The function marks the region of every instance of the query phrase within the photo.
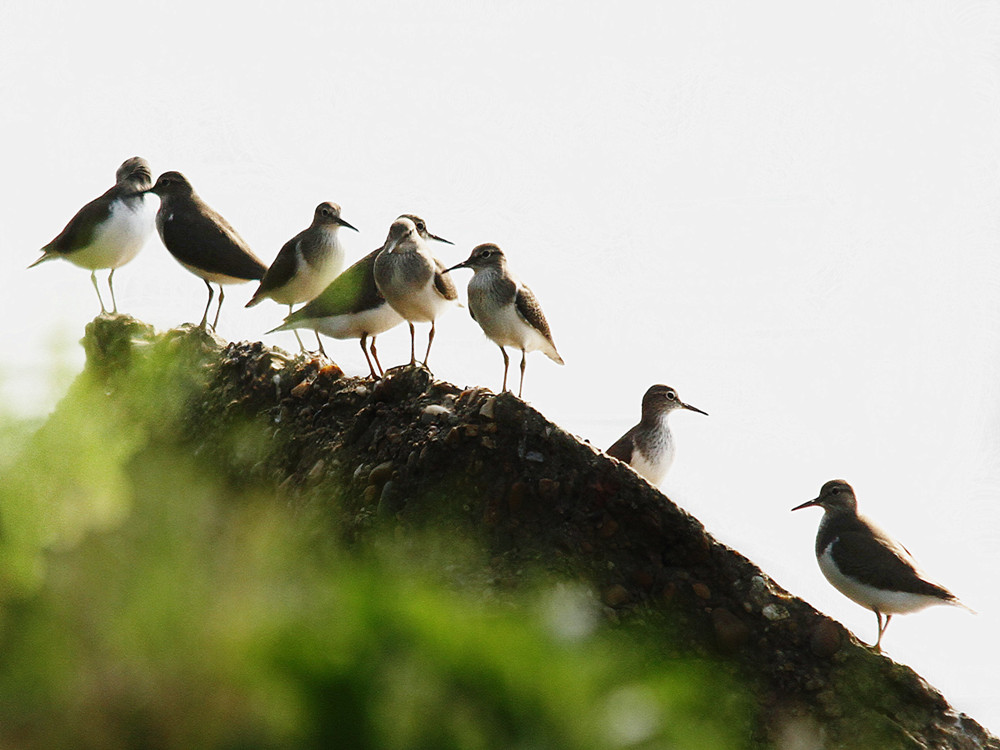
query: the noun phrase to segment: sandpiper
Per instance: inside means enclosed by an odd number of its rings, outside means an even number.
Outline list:
[[[113,286],[113,277],[116,269],[134,259],[152,232],[156,201],[146,193],[153,181],[149,163],[141,157],[132,157],[121,164],[116,173],[116,184],[99,197],[83,206],[56,237],[42,249],[42,255],[29,268],[51,259],[64,258],[81,267],[91,270],[91,279],[98,296],[102,314],[107,312],[96,280],[96,270],[110,268],[108,283],[112,300],[112,312],[118,312]]]
[[[284,244],[265,274],[258,288],[245,307],[253,307],[268,297],[279,303],[288,305],[290,315],[293,304],[311,301],[322,292],[344,268],[345,252],[339,237],[339,228],[343,226],[356,231],[355,227],[342,218],[340,205],[324,201],[316,207],[311,225]],[[322,351],[322,345],[317,335],[317,340]],[[300,339],[300,347],[304,348]]]
[[[539,350],[559,365],[565,363],[557,351],[547,321],[533,292],[509,272],[506,257],[498,245],[488,243],[475,246],[467,260],[448,269],[471,268],[474,274],[468,285],[469,312],[486,334],[501,350],[504,362],[503,391],[507,389],[509,358],[504,346],[509,346],[522,350],[518,398],[522,395],[527,352]]]
[[[411,335],[411,365],[415,364],[415,321],[431,323],[424,364],[426,368],[435,333],[435,318],[448,306],[457,301],[457,291],[443,264],[432,254],[412,218],[404,215],[393,222],[382,250],[375,259],[374,274],[377,287],[391,307],[408,322]]]
[[[195,192],[191,184],[182,173],[170,171],[160,175],[150,191],[160,196],[161,204],[156,216],[156,227],[163,243],[169,252],[188,270],[203,279],[210,292],[200,327],[205,328],[214,292],[211,283],[219,284],[219,302],[212,328],[216,327],[224,298],[223,284],[233,284],[262,279],[268,268],[250,249],[245,242],[224,218],[208,206]]]
[[[376,336],[403,322],[403,318],[388,304],[376,285],[374,275],[374,262],[383,247],[379,247],[354,264],[334,280],[319,296],[287,317],[282,325],[268,332],[308,328],[337,339],[358,338],[373,378],[381,377],[382,368],[377,356]],[[449,242],[429,232],[423,219],[411,214],[405,214],[400,217],[411,220],[422,238]],[[370,338],[370,355],[365,342]]]
[[[795,507],[792,511],[814,506],[820,507],[825,511],[816,537],[815,552],[822,573],[833,586],[850,599],[875,613],[878,621],[878,634],[874,649],[879,652],[882,638],[893,615],[917,611],[934,604],[950,604],[969,609],[944,587],[930,581],[920,572],[908,551],[867,519],[858,514],[854,490],[845,480],[826,481],[818,497]]]
[[[607,450],[608,455],[630,464],[634,470],[655,486],[660,482],[673,462],[675,450],[673,438],[667,421],[670,413],[678,409],[690,410],[708,416],[707,412],[681,401],[676,391],[669,386],[658,384],[650,387],[643,396],[640,423],[628,431]]]

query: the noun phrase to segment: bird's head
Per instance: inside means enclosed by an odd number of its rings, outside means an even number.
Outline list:
[[[857,504],[854,491],[850,484],[840,478],[826,482],[822,487],[819,496],[792,509],[793,511],[808,507],[817,506],[828,512],[837,513],[846,513],[857,514]]]

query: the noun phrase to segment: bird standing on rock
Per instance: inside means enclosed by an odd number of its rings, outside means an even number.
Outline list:
[[[647,390],[642,399],[642,416],[639,424],[632,428],[607,450],[608,455],[630,464],[633,469],[653,485],[658,484],[669,469],[673,461],[675,452],[674,441],[667,420],[670,413],[678,409],[684,409],[707,415],[704,411],[681,401],[676,391],[668,385],[656,384]]]
[[[426,368],[435,333],[435,320],[444,309],[457,301],[457,292],[454,284],[443,264],[431,252],[413,220],[404,214],[392,223],[382,250],[375,259],[374,274],[377,287],[391,307],[408,322],[411,335],[411,366],[415,364],[415,335],[414,322],[431,322],[424,364]],[[441,237],[430,237],[447,243]]]
[[[340,205],[324,201],[316,207],[311,225],[284,244],[263,277],[259,286],[245,307],[253,307],[268,297],[279,303],[288,305],[290,314],[294,304],[315,299],[344,268],[345,252],[339,237],[339,230],[342,226],[357,231],[355,227],[342,218]]]
[[[146,193],[152,183],[152,175],[149,163],[141,157],[131,157],[121,164],[116,173],[116,184],[99,197],[83,206],[56,237],[42,249],[42,256],[32,263],[29,268],[51,259],[64,258],[78,266],[91,270],[91,280],[99,299],[102,314],[107,312],[96,280],[96,270],[110,268],[108,283],[112,300],[112,313],[118,312],[113,286],[113,277],[116,269],[134,259],[152,232],[156,201]]]
[[[211,283],[219,284],[219,302],[212,328],[216,327],[224,298],[223,285],[263,279],[268,267],[251,251],[247,244],[225,219],[206,204],[196,193],[187,178],[179,172],[171,171],[161,174],[150,191],[160,197],[161,204],[156,216],[156,226],[165,248],[188,270],[203,279],[209,291],[208,301],[199,327],[206,327],[208,314],[214,293]]]
[[[510,273],[505,255],[497,245],[488,243],[475,246],[467,260],[448,269],[449,272],[461,268],[471,268],[474,274],[468,285],[468,293],[470,314],[487,336],[500,348],[504,361],[503,392],[507,389],[509,358],[504,347],[509,346],[522,350],[518,398],[522,395],[527,352],[539,350],[559,365],[563,365],[564,361],[557,351],[547,322],[536,297],[531,290]]]
[[[919,570],[909,552],[870,521],[858,514],[856,497],[853,488],[845,480],[826,481],[818,497],[795,507],[792,511],[815,506],[820,507],[825,511],[816,537],[815,552],[822,573],[833,586],[850,599],[877,614],[878,634],[874,649],[879,652],[881,641],[893,615],[914,612],[935,604],[950,604],[968,609],[956,596],[943,587],[928,580]]]
[[[379,378],[383,373],[376,351],[376,337],[403,322],[403,318],[389,305],[375,283],[374,272],[375,260],[383,250],[382,246],[363,257],[330,283],[322,293],[298,310],[288,315],[283,324],[268,332],[306,328],[339,339],[358,338],[373,378]],[[410,213],[399,217],[411,220],[421,238],[449,242],[429,232],[423,219]],[[370,336],[370,355],[366,345]]]

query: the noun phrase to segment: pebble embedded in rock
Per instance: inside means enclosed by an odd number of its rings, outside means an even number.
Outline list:
[[[495,398],[488,398],[478,412],[483,418],[493,420],[495,413]]]
[[[810,648],[815,655],[822,658],[828,658],[837,652],[841,645],[841,635],[840,628],[833,621],[821,618],[812,631],[810,638]]]
[[[614,584],[604,589],[602,593],[602,599],[605,604],[611,607],[618,607],[628,602],[630,598],[628,590],[620,584]]]
[[[393,471],[393,461],[385,461],[374,467],[369,474],[368,480],[369,484],[380,486],[390,479]]]
[[[711,592],[709,587],[703,583],[700,582],[692,584],[692,590],[697,597],[703,600],[709,600],[711,597]]]
[[[737,651],[749,641],[750,635],[750,628],[730,611],[722,607],[716,607],[712,612],[712,623],[718,645],[725,651],[731,653]]]

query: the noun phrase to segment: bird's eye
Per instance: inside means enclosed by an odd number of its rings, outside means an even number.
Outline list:
[[[835,495],[840,493],[841,489],[840,487],[835,487],[831,489],[831,494]]]
[[[422,221],[418,222],[417,222],[416,226],[419,231],[425,231],[426,227],[425,228],[425,223]]]
[[[482,251],[481,250],[480,257],[484,259],[488,258],[492,255],[492,251],[488,249],[486,249]]]
[[[675,392],[671,391],[667,391],[665,395],[670,400],[675,400],[677,399],[677,395]]]

